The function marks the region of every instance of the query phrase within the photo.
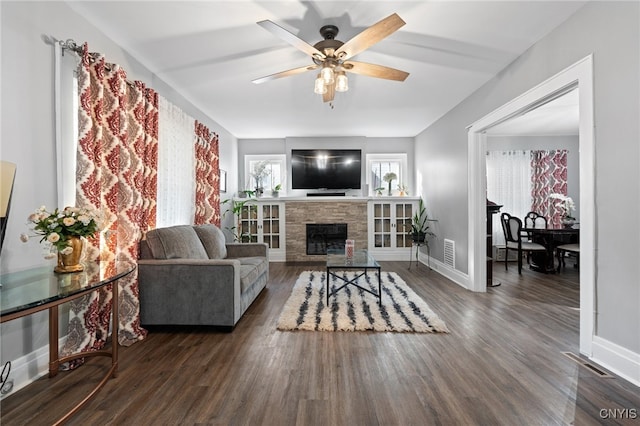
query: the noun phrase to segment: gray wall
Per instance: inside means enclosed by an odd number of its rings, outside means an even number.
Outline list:
[[[414,154],[414,142],[413,138],[400,137],[396,138],[341,137],[297,137],[282,139],[238,139],[239,177],[244,176],[244,155],[271,154],[287,154],[287,169],[290,174],[290,157],[291,149],[343,148],[348,149],[362,149],[362,161],[363,167],[362,184],[362,191],[347,195],[362,195],[363,190],[366,196],[365,179],[366,154],[397,153],[406,153],[408,164],[407,176],[414,176],[413,158]],[[291,190],[291,183],[289,178],[287,196],[304,196],[307,191],[301,190]],[[406,183],[409,187],[409,194],[415,194],[415,183],[411,181]]]
[[[43,204],[50,208],[57,206],[56,169],[54,131],[54,47],[44,41],[43,37],[53,37],[65,40],[71,38],[78,43],[88,42],[90,50],[104,53],[109,61],[122,65],[131,80],[142,80],[162,95],[220,135],[221,168],[228,170],[231,190],[235,191],[237,155],[237,139],[172,89],[71,9],[63,2],[13,2],[1,1],[0,5],[1,21],[1,124],[0,156],[2,160],[17,163],[17,171],[8,228],[0,260],[1,273],[5,273],[42,265],[54,267],[55,263],[43,259],[40,245],[35,238],[26,244],[19,241],[19,235],[27,231],[26,218],[35,209]],[[32,352],[48,344],[46,312],[3,324],[0,329],[2,336],[1,361],[13,361],[18,357]]]
[[[638,99],[639,90],[640,60],[639,4],[635,2],[590,2],[560,26],[526,52],[498,75],[434,124],[416,137],[416,169],[424,188],[423,196],[434,209],[433,214],[438,217],[441,235],[456,240],[456,266],[466,274],[468,262],[466,248],[468,243],[467,210],[467,136],[466,127],[516,97],[590,54],[594,57],[595,132],[596,260],[596,335],[640,354],[640,288],[638,277],[640,273],[640,223],[636,220],[640,207],[640,179],[639,168],[640,152],[638,119],[640,115]],[[432,255],[442,260],[442,247],[432,247]],[[632,220],[620,220],[630,216]]]

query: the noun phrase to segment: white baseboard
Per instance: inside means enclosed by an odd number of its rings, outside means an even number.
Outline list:
[[[598,336],[594,336],[592,344],[592,354],[591,359],[612,372],[634,384],[640,387],[640,354],[634,352]]]
[[[36,380],[48,374],[49,368],[49,346],[48,345],[38,349],[11,362],[11,368],[8,380],[13,381],[13,387],[10,393],[0,396],[0,400],[27,386]]]
[[[420,263],[426,266],[428,266],[433,270],[439,273],[462,287],[469,290],[469,278],[468,274],[461,273],[460,271],[453,269],[447,265],[431,257],[427,257],[424,253],[420,253],[419,258]]]

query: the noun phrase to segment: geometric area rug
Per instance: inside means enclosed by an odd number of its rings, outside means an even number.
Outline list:
[[[394,272],[382,272],[382,303],[380,307],[376,297],[353,286],[347,286],[329,298],[329,307],[326,306],[326,271],[305,271],[299,276],[277,322],[277,330],[340,331],[365,331],[422,333],[449,332],[445,324],[415,292]],[[357,282],[360,286],[371,289],[376,294],[378,290],[377,272],[370,272],[365,276],[360,277]],[[342,281],[332,278],[331,291],[343,285]],[[343,271],[343,277],[352,278],[358,273],[351,271]]]

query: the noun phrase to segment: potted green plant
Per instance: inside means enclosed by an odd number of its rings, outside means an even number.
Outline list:
[[[437,220],[429,218],[422,198],[420,198],[417,210],[414,214],[411,221],[409,234],[411,235],[412,240],[416,243],[424,244],[428,246],[428,242],[427,238],[435,235],[430,230],[430,222],[434,222]]]
[[[272,190],[272,196],[275,197],[279,197],[279,193],[281,190],[282,186],[281,184],[277,184]]]
[[[243,192],[247,198],[244,198],[240,200],[231,198],[223,200],[221,204],[224,205],[228,205],[227,209],[223,212],[222,216],[223,220],[227,214],[232,214],[234,218],[234,224],[237,217],[239,222],[241,215],[244,208],[247,204],[255,201],[255,192],[247,190]],[[243,233],[241,226],[233,226],[224,228],[231,233],[235,242],[246,242],[250,241],[250,234],[246,232]]]
[[[376,196],[382,196],[383,194],[384,187],[378,187],[374,189]]]

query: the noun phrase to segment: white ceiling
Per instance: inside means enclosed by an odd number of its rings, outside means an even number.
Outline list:
[[[510,136],[517,135],[538,136],[579,135],[579,93],[577,88],[573,90],[517,117],[512,118],[489,129],[486,133],[490,135],[499,136]]]
[[[472,93],[583,5],[583,1],[496,1],[276,1],[235,0],[226,1],[70,1],[69,5],[237,138],[278,138],[300,136],[328,136],[411,137],[418,134]],[[312,45],[321,40],[318,30],[322,25],[333,24],[341,29],[336,39],[346,42],[363,30],[395,12],[407,23],[401,29],[352,59],[400,69],[411,73],[405,82],[399,82],[349,74],[349,92],[336,94],[333,108],[312,92],[315,73],[309,72],[256,85],[250,80],[312,63],[306,55],[256,24],[260,20],[272,20]]]

